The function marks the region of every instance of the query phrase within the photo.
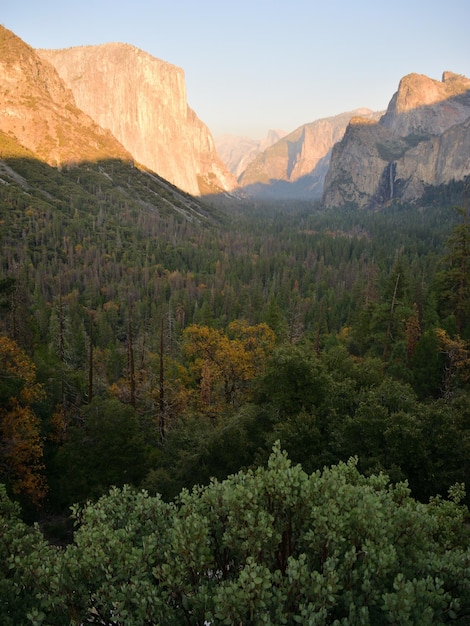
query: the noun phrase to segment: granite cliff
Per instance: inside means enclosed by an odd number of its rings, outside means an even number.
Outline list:
[[[322,194],[324,178],[328,169],[332,146],[342,138],[349,121],[354,116],[360,114],[367,118],[378,119],[380,115],[367,109],[358,110],[319,120],[303,125],[285,136],[257,156],[239,177],[238,183],[248,194],[260,197],[319,198]]]
[[[410,74],[401,80],[397,91],[392,98],[385,114],[375,123],[360,117],[351,119],[343,139],[334,146],[329,169],[325,181],[323,204],[327,207],[354,205],[364,208],[379,209],[394,200],[414,201],[420,198],[427,186],[437,186],[455,180],[461,180],[470,174],[470,79],[450,72],[444,72],[441,82],[418,74]]]
[[[236,186],[236,181],[217,155],[213,139],[209,130],[187,104],[184,74],[182,69],[153,57],[145,52],[130,45],[118,43],[109,43],[104,45],[77,47],[60,50],[37,50],[38,54],[53,65],[68,88],[72,91],[76,104],[100,126],[110,131],[134,157],[137,162],[148,168],[183,190],[194,195],[231,190]]]
[[[115,158],[134,161],[190,194],[199,195],[219,193],[237,188],[237,179],[219,157],[211,133],[187,104],[183,70],[127,44],[108,44],[56,50],[34,50],[10,31],[0,25],[0,147],[3,151],[25,149],[33,156],[55,166],[83,161]],[[446,71],[440,82],[416,73],[403,77],[384,115],[363,109],[306,124],[287,135],[273,130],[263,142],[246,140],[237,144],[232,137],[217,143],[225,161],[237,175],[239,189],[252,196],[271,198],[321,198],[326,207],[354,205],[364,208],[378,209],[395,200],[416,201],[427,188],[463,179],[470,174],[470,79]]]
[[[131,156],[109,131],[104,130],[76,106],[72,93],[68,90],[52,65],[38,56],[34,50],[9,30],[0,25],[0,129],[4,134],[2,155],[8,157],[8,150],[15,152],[11,147],[18,144],[29,150],[31,155],[54,165],[86,160],[98,160],[106,158],[118,158],[126,160],[133,160]],[[5,141],[8,136],[13,141]]]

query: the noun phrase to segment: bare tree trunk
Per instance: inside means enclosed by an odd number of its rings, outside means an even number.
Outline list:
[[[159,421],[160,435],[162,443],[164,442],[166,433],[165,432],[165,418],[164,375],[164,330],[163,317],[161,321],[160,344],[160,360],[159,383]]]
[[[135,408],[136,404],[135,373],[134,357],[133,342],[132,328],[131,321],[131,311],[129,312],[128,327],[128,364],[129,372],[130,394],[130,404]]]
[[[90,315],[90,322],[89,345],[89,357],[88,380],[88,403],[91,403],[93,398],[93,338],[93,333],[92,320]]]
[[[398,288],[400,278],[400,274],[398,274],[396,280],[391,304],[388,324],[383,353],[383,361],[385,361],[388,355],[389,345],[390,344],[392,328],[394,311],[396,303],[396,296]]]

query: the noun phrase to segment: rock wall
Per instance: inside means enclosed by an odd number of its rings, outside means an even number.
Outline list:
[[[242,175],[252,161],[262,152],[278,141],[286,135],[286,131],[270,129],[263,140],[259,140],[233,135],[223,135],[215,138],[215,142],[218,154],[237,179]]]
[[[384,115],[377,123],[371,124],[365,119],[355,119],[351,121],[343,138],[333,149],[322,200],[325,207],[339,207],[351,204],[364,208],[378,209],[389,202],[398,198],[409,201],[416,200],[422,195],[426,185],[438,185],[455,180],[461,180],[470,174],[470,79],[446,71],[441,82],[416,74],[412,74],[403,78]]]
[[[235,185],[234,179],[217,156],[213,139],[208,129],[187,105],[184,74],[182,69],[158,59],[130,45],[118,43],[103,44],[105,45],[77,47],[61,50],[39,50],[40,56],[52,63],[67,86],[71,89],[77,105],[103,128],[108,129],[134,157],[137,162],[147,167],[183,190],[194,195],[199,195],[202,187],[212,186],[216,191],[232,189]]]
[[[71,91],[67,89],[53,66],[38,56],[32,48],[10,31],[0,25],[0,130],[16,139],[18,143],[32,151],[34,155],[54,166],[75,161],[114,158],[132,159],[130,155],[109,131],[105,131],[87,115],[77,108]]]

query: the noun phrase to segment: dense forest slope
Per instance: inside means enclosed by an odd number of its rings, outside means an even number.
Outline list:
[[[116,159],[83,164],[58,171],[16,146],[16,157],[4,156],[0,164],[1,271],[0,284],[0,489],[1,624],[111,624],[118,619],[125,624],[241,621],[257,625],[259,616],[311,618],[322,624],[354,614],[417,623],[425,610],[429,623],[466,623],[470,605],[468,566],[468,498],[463,484],[470,473],[470,351],[469,222],[465,213],[448,208],[465,198],[463,185],[447,185],[429,195],[424,208],[392,207],[380,213],[313,210],[311,205],[235,206],[226,214],[194,200],[155,176]],[[1,137],[11,154],[11,138]],[[24,524],[38,519],[41,527]]]
[[[243,203],[227,196],[198,201],[150,171],[138,167],[118,142],[78,109],[54,69],[9,31],[2,29],[5,86],[0,121],[0,204],[1,244],[0,295],[4,382],[2,389],[2,479],[29,504],[47,502],[54,509],[100,494],[110,485],[128,480],[174,496],[180,487],[259,463],[277,435],[293,456],[311,470],[358,453],[361,470],[390,469],[394,479],[407,478],[419,499],[444,491],[468,472],[468,425],[459,408],[467,401],[470,335],[468,181],[425,186],[419,206],[389,201],[382,212],[328,211],[308,203]],[[441,112],[439,144],[447,142],[467,112],[467,82],[450,74],[431,99]],[[406,134],[423,122],[410,99],[411,116],[404,127],[401,96],[380,123],[366,124],[373,145],[378,131],[388,136],[391,116],[402,124],[392,132]],[[419,458],[418,469],[384,436],[399,433],[398,413],[415,433],[413,459]],[[426,430],[430,410],[450,435],[447,443],[431,456]],[[109,457],[111,432],[118,440],[126,429],[134,434],[113,462]],[[309,437],[296,437],[304,419]],[[454,422],[440,422],[444,409]],[[361,429],[370,430],[371,439],[360,437]],[[356,124],[350,123],[346,136],[354,133]],[[95,456],[103,457],[103,465],[93,464]],[[141,465],[130,460],[138,453]]]
[[[467,495],[464,484],[470,474],[470,178],[426,186],[418,203],[392,199],[375,212],[348,207],[331,210],[310,202],[243,202],[228,195],[195,199],[145,167],[138,167],[120,144],[78,109],[55,71],[8,31],[1,31],[7,48],[2,60],[6,78],[0,118],[0,561],[1,625],[32,624],[258,623],[305,622],[379,623],[383,616],[394,623],[467,623],[470,610]],[[452,145],[456,123],[437,138]],[[24,115],[24,130],[14,115]]]
[[[35,459],[16,455],[18,466],[3,465],[2,478],[27,501],[46,501],[54,508],[101,494],[108,485],[131,481],[173,496],[179,488],[259,462],[276,436],[308,470],[358,454],[361,469],[386,468],[397,478],[407,477],[419,498],[442,492],[468,472],[468,427],[464,410],[469,364],[468,225],[451,206],[465,198],[463,185],[446,186],[429,196],[422,212],[399,206],[379,214],[313,210],[310,205],[231,206],[230,214],[198,202],[154,175],[117,160],[87,163],[59,170],[35,159],[25,150],[12,159],[12,140],[6,137],[0,175],[1,265],[0,279],[4,365],[15,374],[1,391],[6,412],[20,420],[36,415],[30,439],[42,454]],[[414,430],[413,453],[406,454],[387,437],[400,436],[399,418]],[[442,428],[446,430],[447,443],[430,453]],[[427,431],[431,411],[436,421],[432,437]],[[22,400],[10,390],[31,389]],[[17,368],[18,359],[29,364],[22,374]]]
[[[229,215],[215,212],[148,174],[115,160],[56,170],[25,155],[2,159],[0,190],[1,249],[0,300],[0,478],[0,491],[2,624],[37,623],[174,623],[235,620],[257,625],[260,615],[329,623],[359,613],[367,624],[386,618],[419,624],[424,612],[429,623],[466,623],[469,614],[468,519],[464,482],[470,473],[470,353],[469,224],[465,213],[448,208],[466,198],[463,185],[449,185],[430,195],[421,211],[396,206],[380,213],[319,211],[307,205],[240,207]],[[39,519],[40,528],[23,521]]]

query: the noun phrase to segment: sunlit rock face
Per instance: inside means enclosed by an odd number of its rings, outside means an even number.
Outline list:
[[[104,130],[76,106],[72,93],[65,85],[52,65],[37,55],[35,51],[12,32],[0,26],[0,130],[26,148],[35,156],[54,166],[77,161],[110,158],[132,159],[130,155],[109,131]]]
[[[398,90],[391,99],[388,109],[381,122],[384,127],[390,129],[395,135],[406,136],[413,134],[439,135],[455,124],[463,123],[470,116],[470,80],[465,77],[445,71],[441,82],[419,74],[411,74],[404,77],[400,82]]]
[[[450,72],[445,72],[440,82],[418,74],[410,74],[401,80],[398,90],[392,98],[385,114],[377,123],[370,124],[368,119],[352,119],[342,141],[335,145],[324,187],[323,202],[327,207],[337,207],[352,204],[365,208],[377,209],[398,198],[409,201],[417,199],[422,195],[427,185],[438,185],[461,179],[470,174],[470,79]]]
[[[110,43],[105,45],[77,47],[60,50],[39,50],[39,54],[53,65],[73,94],[77,105],[102,127],[109,130],[133,156],[137,162],[147,167],[186,192],[197,195],[204,191],[231,190],[235,185],[235,180],[217,156],[212,136],[208,128],[187,105],[184,73],[182,69],[158,59],[133,46],[119,43]]]

